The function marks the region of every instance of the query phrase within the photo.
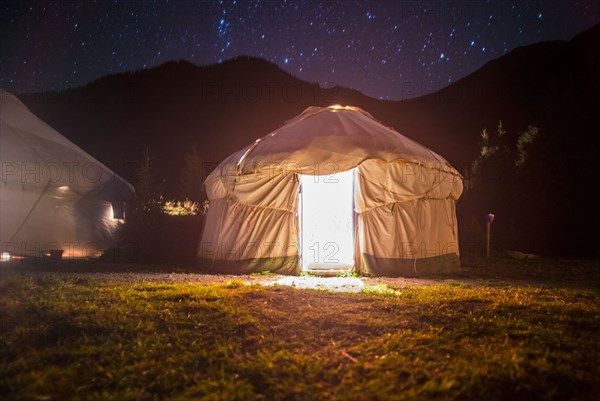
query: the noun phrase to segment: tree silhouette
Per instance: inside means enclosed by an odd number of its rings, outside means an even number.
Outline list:
[[[465,181],[464,205],[469,210],[472,232],[468,233],[469,239],[476,240],[482,228],[481,221],[485,213],[492,212],[498,216],[494,224],[496,246],[507,248],[517,248],[528,247],[531,242],[530,230],[526,227],[539,196],[538,186],[532,181],[541,179],[534,177],[535,166],[529,156],[530,149],[540,134],[540,129],[530,124],[527,130],[516,137],[516,141],[508,135],[500,120],[494,133],[482,129],[479,144],[479,156],[473,161],[470,173]]]
[[[181,184],[184,197],[198,203],[202,203],[206,197],[203,183],[204,177],[203,162],[198,151],[197,144],[195,142],[190,151],[184,156],[184,166],[181,177]]]

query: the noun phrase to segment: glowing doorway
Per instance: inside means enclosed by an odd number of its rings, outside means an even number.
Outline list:
[[[300,182],[301,188],[299,213],[300,227],[300,244],[303,270],[332,269],[351,269],[354,264],[354,215],[353,192],[354,170],[323,176],[316,176],[300,175]]]

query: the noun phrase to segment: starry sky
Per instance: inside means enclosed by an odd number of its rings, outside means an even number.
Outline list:
[[[423,92],[430,92],[448,85],[516,47],[547,40],[568,40],[578,33],[600,22],[600,2],[593,0],[529,0],[519,1],[497,0],[422,1],[386,0],[371,1],[353,0],[242,0],[235,1],[149,0],[46,1],[3,0],[0,12],[0,84],[4,89],[14,92],[30,92],[79,86],[108,74],[153,67],[170,60],[185,59],[197,64],[213,64],[240,55],[258,56],[271,61],[299,78],[326,86],[343,85],[381,99],[402,99],[408,97],[406,89],[410,85],[412,95],[416,85]]]

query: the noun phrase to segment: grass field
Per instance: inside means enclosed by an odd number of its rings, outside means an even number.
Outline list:
[[[3,273],[0,277],[0,393],[5,400],[318,400],[499,400],[596,400],[600,391],[600,292],[589,290],[504,284],[466,284],[456,281],[424,286],[395,287],[371,282],[359,293],[338,293],[245,283],[243,277],[222,282],[164,282],[139,279],[72,273]]]

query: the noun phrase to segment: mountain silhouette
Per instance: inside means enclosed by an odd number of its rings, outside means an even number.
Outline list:
[[[387,125],[441,154],[468,177],[470,164],[479,154],[480,131],[485,128],[492,131],[501,119],[512,141],[532,123],[542,130],[532,156],[542,183],[539,204],[528,205],[542,222],[525,221],[522,225],[532,239],[528,244],[531,249],[546,253],[590,255],[597,254],[595,227],[599,221],[589,187],[598,181],[600,170],[594,142],[600,122],[598,110],[600,87],[599,70],[600,24],[567,41],[544,42],[515,49],[451,85],[433,93],[424,93],[428,88],[418,83],[406,82],[404,95],[424,95],[401,101],[388,101],[371,98],[358,91],[338,86],[327,88],[298,79],[270,62],[255,57],[238,57],[216,65],[198,66],[185,61],[169,62],[154,68],[106,76],[77,89],[19,95],[20,99],[39,117],[112,169],[133,182],[143,150],[148,147],[154,171],[167,197],[183,196],[180,179],[186,155],[195,144],[204,163],[206,176],[226,156],[275,129],[310,106],[338,104],[359,106]],[[487,206],[471,200],[459,207],[461,219],[467,221],[487,211]]]
[[[312,105],[326,105],[351,99],[352,103],[358,103],[368,109],[381,102],[352,90],[341,88],[322,89],[319,85],[301,81],[269,62],[257,58],[239,57],[216,65],[197,66],[185,61],[170,62],[151,69],[103,77],[83,87],[66,91],[31,94],[19,96],[33,112],[56,129],[117,171],[132,179],[132,166],[136,166],[143,150],[148,147],[157,174],[164,183],[164,190],[171,195],[178,195],[179,177],[183,164],[183,157],[193,144],[197,144],[199,154],[209,169],[234,151],[263,136]]]

